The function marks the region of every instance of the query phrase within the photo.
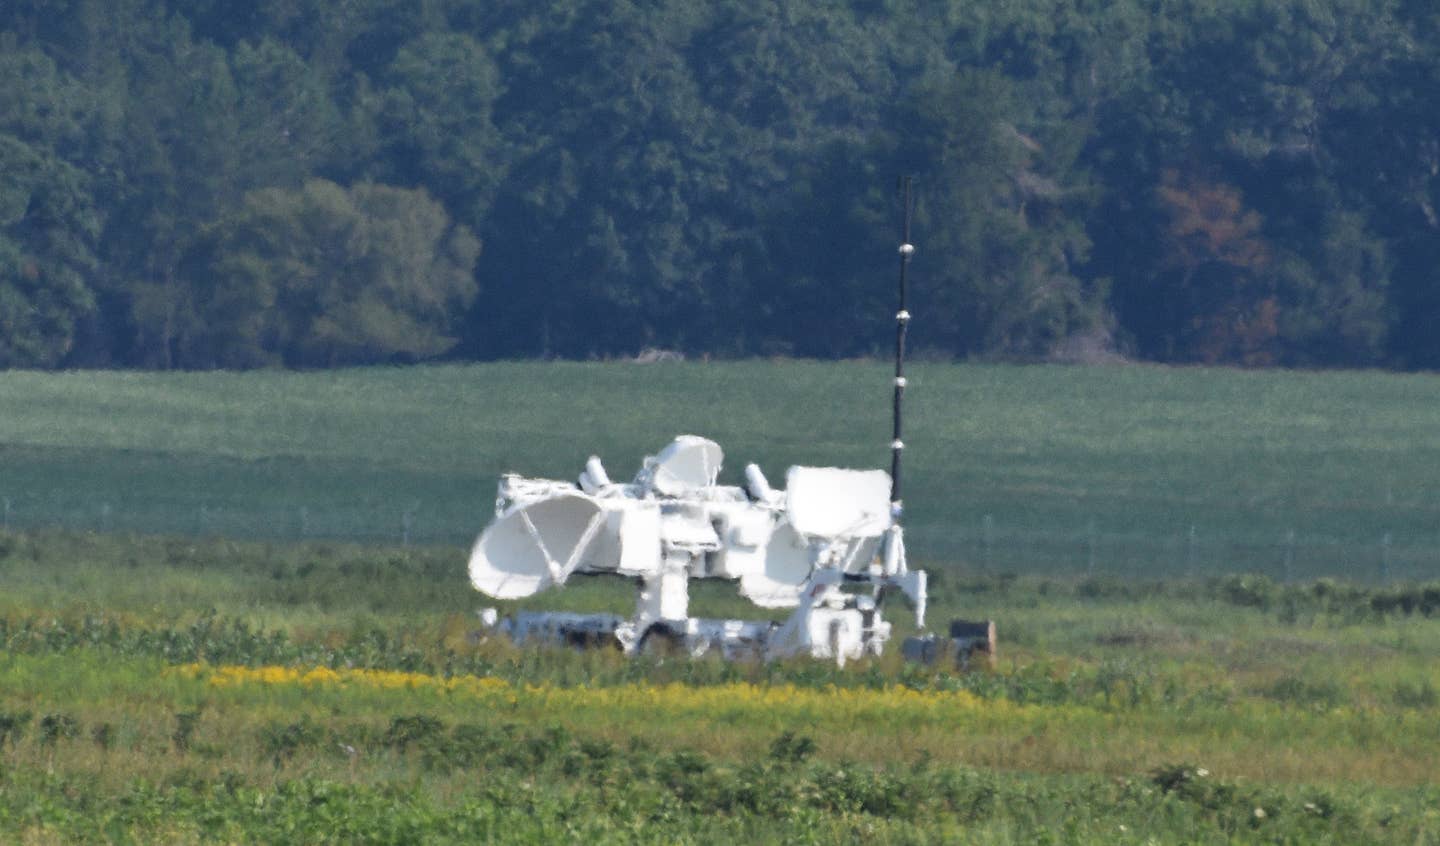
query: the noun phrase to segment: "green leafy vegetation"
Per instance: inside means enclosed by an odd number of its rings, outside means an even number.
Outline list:
[[[1251,365],[1437,367],[1436,153],[1440,26],[1427,4],[1400,0],[1130,0],[1090,7],[1067,2],[701,2],[617,3],[438,0],[405,10],[389,0],[288,0],[255,6],[163,0],[11,0],[0,14],[0,367],[222,368],[459,358],[630,356],[647,346],[725,357],[783,354],[832,358],[883,352],[899,213],[891,187],[900,173],[918,177],[913,341],[927,357],[1138,359]]]
[[[190,360],[251,366],[271,363],[339,365],[432,357],[448,350],[457,340],[446,333],[476,293],[472,270],[480,246],[468,229],[452,227],[445,211],[422,192],[361,183],[348,191],[328,181],[310,180],[300,190],[268,189],[247,193],[241,211],[202,236],[195,249],[196,275],[210,280],[194,307],[196,327],[175,339],[178,354]]]

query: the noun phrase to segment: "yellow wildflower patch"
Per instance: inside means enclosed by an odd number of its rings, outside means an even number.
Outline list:
[[[223,688],[253,684],[276,685],[359,687],[380,690],[427,690],[451,693],[457,692],[477,694],[511,690],[511,685],[503,680],[489,677],[461,676],[446,678],[424,674],[395,671],[363,669],[348,669],[336,670],[325,667],[305,668],[270,666],[254,668],[239,666],[213,666],[198,664],[190,664],[177,667],[179,674],[193,678],[204,678],[211,686]]]
[[[870,688],[807,687],[737,683],[698,687],[675,683],[659,685],[633,684],[602,687],[574,687],[539,684],[516,684],[494,677],[462,676],[447,677],[385,670],[273,667],[211,666],[190,663],[175,671],[221,689],[257,685],[315,688],[423,691],[470,697],[488,705],[529,705],[542,709],[582,709],[607,711],[662,711],[668,714],[691,713],[710,715],[767,713],[824,715],[828,719],[856,719],[899,716],[943,723],[982,711],[992,719],[1000,710],[1012,713],[1033,709],[1000,700],[983,701],[966,692],[920,691],[904,687]]]

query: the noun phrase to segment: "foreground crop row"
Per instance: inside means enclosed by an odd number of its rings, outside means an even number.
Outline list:
[[[821,843],[861,837],[882,842],[962,837],[981,842],[1043,839],[1061,832],[1066,842],[1364,842],[1422,842],[1440,832],[1439,792],[1414,770],[1414,787],[1315,786],[1232,776],[1234,755],[1221,749],[1200,765],[1174,761],[1107,775],[1124,757],[1096,740],[1136,719],[1161,732],[1183,731],[1186,719],[1164,722],[1156,711],[1128,712],[1123,721],[1081,706],[1028,706],[983,702],[970,695],[903,688],[832,690],[787,687],[643,685],[593,689],[513,684],[494,678],[445,678],[389,671],[181,666],[100,653],[7,657],[0,665],[0,744],[7,772],[0,780],[0,833],[15,839],[358,840],[373,842],[535,842],[582,837],[592,841],[706,841],[729,837]],[[1388,721],[1369,737],[1343,712],[1332,711],[1300,719],[1329,754],[1378,753],[1403,761]],[[899,726],[919,729],[926,741],[875,756],[857,734]],[[1087,747],[1098,773],[1077,756],[1068,768],[1024,747],[1068,742]],[[1021,754],[980,768],[959,761],[996,740]],[[1280,725],[1241,720],[1226,730],[1261,739]],[[1252,755],[1281,756],[1286,744],[1273,737]],[[1424,745],[1426,732],[1416,714],[1409,743]]]

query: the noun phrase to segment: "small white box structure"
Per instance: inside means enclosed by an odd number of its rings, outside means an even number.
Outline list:
[[[918,626],[924,626],[926,573],[906,567],[902,528],[893,516],[890,475],[882,470],[790,467],[785,492],[773,491],[757,466],[746,466],[744,488],[716,484],[724,455],[716,442],[683,434],[645,464],[631,484],[612,483],[598,458],[592,457],[576,483],[505,475],[500,482],[494,522],[479,536],[469,559],[469,574],[474,588],[496,599],[520,599],[563,584],[575,573],[612,573],[636,579],[639,589],[635,615],[626,621],[615,616],[525,612],[495,624],[519,643],[535,639],[576,644],[614,643],[628,653],[658,651],[698,656],[715,649],[728,657],[752,656],[768,659],[800,654],[843,662],[881,652],[892,631],[881,615],[882,598],[896,588],[913,602]],[[741,594],[761,607],[796,609],[785,623],[696,619],[688,615],[688,582],[692,577],[736,580]]]

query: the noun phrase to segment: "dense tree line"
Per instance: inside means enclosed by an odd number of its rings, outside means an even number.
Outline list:
[[[655,346],[720,355],[860,356],[885,349],[898,221],[895,175],[917,177],[914,341],[931,356],[1044,358],[1122,354],[1163,361],[1316,366],[1440,367],[1440,41],[1440,12],[1420,0],[1023,0],[984,2],[741,0],[258,0],[9,0],[0,6],[0,366],[236,367],[406,361],[434,357],[613,356]]]

